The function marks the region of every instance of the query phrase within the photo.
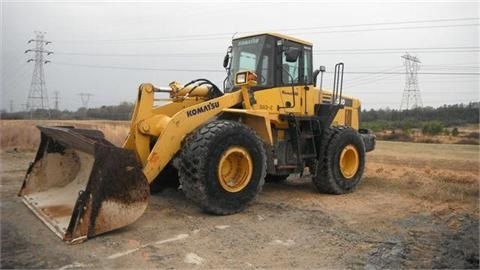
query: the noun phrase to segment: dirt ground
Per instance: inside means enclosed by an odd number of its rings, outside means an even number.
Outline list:
[[[308,176],[292,176],[284,183],[267,183],[256,201],[244,212],[229,216],[214,216],[206,214],[186,199],[179,190],[169,189],[151,196],[147,212],[135,223],[122,229],[102,235],[77,245],[66,245],[25,207],[17,195],[27,167],[35,153],[17,151],[11,148],[1,150],[1,268],[164,268],[168,269],[181,268],[209,269],[216,268],[264,269],[297,268],[479,268],[479,146],[419,144],[387,142],[379,141],[375,152],[367,154],[366,172],[362,183],[354,193],[340,196],[318,194]]]

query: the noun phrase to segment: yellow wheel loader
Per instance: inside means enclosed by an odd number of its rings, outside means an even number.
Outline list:
[[[223,91],[207,79],[194,80],[186,84],[175,82],[164,88],[146,84],[140,85],[128,136],[121,149],[105,140],[101,132],[70,127],[52,127],[40,126],[41,141],[35,160],[29,167],[19,194],[27,206],[52,230],[67,243],[77,243],[102,233],[131,224],[140,217],[147,207],[150,191],[164,184],[177,183],[188,198],[194,201],[206,212],[225,215],[242,211],[259,194],[265,181],[280,181],[294,173],[303,173],[307,167],[313,182],[319,191],[334,194],[343,194],[353,191],[360,181],[364,170],[365,153],[374,149],[375,137],[366,130],[359,130],[360,100],[342,95],[343,77],[343,63],[335,65],[333,90],[325,90],[317,84],[317,76],[325,71],[324,66],[314,72],[312,62],[312,43],[280,34],[266,33],[233,39],[224,60],[227,76],[223,84]]]

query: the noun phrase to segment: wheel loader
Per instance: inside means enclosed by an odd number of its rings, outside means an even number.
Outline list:
[[[122,147],[117,147],[106,140],[102,132],[65,126],[40,126],[41,141],[35,159],[29,167],[19,194],[26,205],[53,231],[67,243],[78,243],[100,234],[131,224],[141,216],[146,209],[151,190],[168,183],[177,183],[186,196],[208,213],[226,215],[236,213],[246,208],[260,192],[265,181],[282,181],[292,174],[310,173],[312,181],[320,192],[335,194],[351,193],[361,180],[365,164],[365,153],[374,149],[375,137],[366,130],[359,129],[360,113],[360,100],[343,95],[343,62],[335,66],[333,89],[327,90],[317,83],[319,74],[323,75],[325,67],[313,71],[311,43],[281,34],[263,33],[233,39],[223,62],[227,75],[221,90],[209,79],[197,79],[184,84],[174,81],[167,87],[157,87],[148,83],[140,85],[128,135]]]

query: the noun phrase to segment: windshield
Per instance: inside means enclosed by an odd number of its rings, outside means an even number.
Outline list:
[[[265,36],[256,36],[242,39],[233,40],[232,63],[231,67],[230,80],[229,78],[230,86],[234,84],[233,80],[236,73],[240,71],[254,71],[257,75],[257,88],[259,87],[264,88],[273,86],[273,64],[274,50],[273,41],[267,42],[269,39]]]

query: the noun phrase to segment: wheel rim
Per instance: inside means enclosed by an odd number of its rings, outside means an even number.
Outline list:
[[[359,166],[359,155],[357,150],[354,146],[350,144],[345,147],[342,151],[340,157],[340,170],[342,174],[346,179],[350,179],[354,177],[358,170]]]
[[[247,186],[251,179],[252,174],[253,170],[253,165],[251,157],[247,150],[241,147],[231,147],[224,152],[221,157],[218,168],[218,178],[219,182],[223,189],[227,191],[232,193],[240,191]]]

